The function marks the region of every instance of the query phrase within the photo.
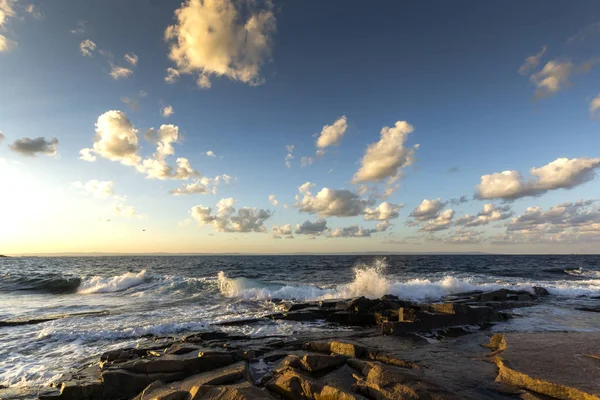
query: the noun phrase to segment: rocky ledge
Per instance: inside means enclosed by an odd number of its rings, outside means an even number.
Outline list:
[[[452,296],[439,303],[415,303],[402,301],[392,295],[375,300],[363,298],[299,304],[280,303],[283,310],[264,319],[308,320],[310,315],[338,324],[371,325],[375,327],[336,333],[336,337],[322,338],[265,337],[256,338],[219,332],[200,332],[176,338],[154,338],[150,346],[109,351],[101,356],[99,362],[86,366],[63,377],[55,387],[38,395],[43,400],[106,400],[110,399],[163,400],[227,399],[233,400],[280,399],[350,400],[357,399],[521,399],[562,398],[598,399],[594,391],[589,392],[589,385],[569,390],[569,378],[560,382],[561,389],[552,391],[553,386],[539,385],[543,371],[534,370],[535,377],[528,379],[527,371],[516,370],[526,364],[518,356],[524,347],[522,338],[515,340],[517,351],[512,353],[505,337],[500,335],[492,336],[484,330],[465,336],[452,334],[455,327],[468,325],[484,327],[511,317],[508,309],[535,304],[547,292],[539,287],[531,292],[502,290],[490,292],[471,292]],[[440,341],[414,334],[425,331],[457,337]],[[544,360],[553,364],[552,372],[560,371],[560,356],[553,360]],[[586,362],[596,362],[598,353],[588,349]],[[543,351],[552,355],[550,340]],[[567,339],[559,338],[564,347],[569,348]],[[491,352],[481,348],[485,343]]]

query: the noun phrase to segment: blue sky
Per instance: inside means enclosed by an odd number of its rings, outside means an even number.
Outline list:
[[[1,0],[0,34],[11,44],[0,52],[0,169],[6,222],[0,232],[0,253],[71,251],[168,252],[298,252],[394,251],[594,252],[600,235],[600,212],[596,203],[575,203],[599,198],[600,188],[594,174],[600,166],[600,134],[593,104],[600,92],[599,39],[600,4],[593,1],[542,1],[498,3],[490,2],[383,2],[368,6],[356,1],[197,1],[48,1]],[[79,159],[80,149],[95,148],[95,123],[112,109],[137,129],[139,159],[154,157],[157,144],[143,140],[145,131],[166,124],[176,125],[179,133],[166,162],[173,167],[178,156],[188,159],[196,173],[180,178],[149,179],[147,172],[97,151],[94,163]],[[379,142],[382,128],[392,126],[404,120],[414,128],[400,144],[399,154],[413,151],[415,155],[393,170],[402,177],[389,184],[390,173],[380,181],[352,182],[370,145]],[[353,194],[354,211],[324,212],[309,206],[324,188],[339,190],[318,204]],[[348,124],[338,140],[318,158],[315,143],[325,125],[330,125],[344,115]],[[523,178],[499,183],[481,199],[473,198],[483,177],[509,170],[520,172]],[[219,177],[221,181],[207,194],[172,195],[168,192],[201,179]],[[296,224],[326,218],[328,229],[309,235],[297,233]],[[269,216],[242,226],[231,225],[245,206]],[[365,220],[365,215],[384,201],[398,212],[388,219]],[[23,138],[58,138],[56,147],[34,148],[23,145]],[[414,211],[424,199],[439,199],[439,205],[419,219]],[[478,222],[467,225],[459,217],[481,213],[485,204],[493,204]],[[232,197],[235,209],[218,216],[217,202]],[[213,33],[186,27],[183,19],[207,23]],[[168,67],[180,71],[176,83],[164,82]],[[286,145],[295,145],[290,169],[285,166]],[[117,79],[110,75],[113,66],[131,70]],[[528,58],[538,56],[524,74],[518,71]],[[95,45],[86,56],[80,46],[87,39]],[[277,234],[272,227],[289,225],[290,234]],[[297,190],[304,182],[314,183],[307,195]],[[531,177],[529,170],[548,165],[541,175]],[[210,88],[197,85],[199,75],[210,81]],[[175,111],[166,119],[160,111],[168,105]],[[208,215],[192,211],[195,206],[212,209]],[[302,156],[313,158],[312,164],[300,167]],[[168,56],[179,42],[180,58]],[[136,55],[135,65],[123,59],[125,54]],[[451,200],[466,196],[469,201],[452,205]],[[168,26],[174,26],[171,40],[164,37]],[[295,240],[275,240],[272,236],[293,236]],[[447,210],[453,210],[452,218],[438,218]],[[267,197],[274,193],[279,203],[274,206]],[[249,43],[253,33],[265,41]],[[522,182],[516,192],[509,192],[514,182]],[[385,188],[394,192],[383,199]]]

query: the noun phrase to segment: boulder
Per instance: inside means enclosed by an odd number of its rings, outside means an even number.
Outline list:
[[[550,294],[547,289],[537,286],[533,286],[532,288],[535,296],[537,297],[541,297],[550,295]]]
[[[191,397],[195,398],[201,387],[205,385],[221,385],[235,383],[243,379],[247,379],[249,376],[247,364],[243,361],[226,367],[192,376],[187,378],[177,386],[179,389],[190,393]]]
[[[340,356],[332,356],[320,354],[307,354],[302,357],[300,361],[302,370],[303,369],[310,372],[318,372],[333,369],[345,364],[346,357]]]
[[[377,303],[380,301],[376,300],[370,300],[363,296],[350,300],[346,308],[346,311],[361,313],[366,312]]]
[[[267,392],[251,385],[250,383],[247,382],[228,386],[203,386],[191,400],[253,400],[274,399],[274,397]]]
[[[180,372],[188,375],[192,373],[207,371],[220,367],[228,365],[234,362],[232,355],[228,353],[215,351],[209,352],[202,351],[178,355],[170,354],[159,357],[144,359],[133,360],[118,364],[118,368],[133,372],[150,374],[159,373],[176,373]]]
[[[302,347],[307,350],[312,351],[326,353],[330,353],[331,351],[331,343],[323,341],[310,341],[312,342],[308,342],[304,343]]]
[[[363,312],[359,312],[339,311],[329,314],[326,319],[329,322],[333,322],[346,325],[363,326],[369,325],[373,325],[377,324],[375,314],[371,313]]]
[[[353,394],[346,392],[342,390],[328,385],[324,385],[317,381],[302,375],[294,371],[289,371],[284,374],[277,377],[267,384],[267,388],[271,391],[285,398],[294,400],[301,399],[330,400],[356,400],[359,398]]]
[[[169,373],[158,373],[152,374],[136,373],[120,369],[115,370],[110,370],[102,372],[102,377],[103,395],[105,399],[126,399],[134,397],[144,390],[149,384],[155,381],[170,382],[184,379],[187,375],[181,372]]]
[[[186,400],[190,394],[188,392],[170,387],[159,381],[155,381],[145,388],[139,395],[134,398],[134,400]]]
[[[330,349],[331,353],[332,353],[349,357],[359,358],[366,354],[366,349],[362,346],[356,344],[336,341],[332,341],[330,344]]]

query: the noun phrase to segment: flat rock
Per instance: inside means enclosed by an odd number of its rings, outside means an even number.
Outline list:
[[[333,369],[345,364],[346,358],[342,356],[332,356],[320,354],[307,354],[301,358],[300,361],[302,369],[311,372],[318,372]]]
[[[498,381],[515,385],[535,392],[561,399],[600,399],[600,357],[600,333],[571,333],[554,332],[550,333],[513,333],[505,334],[506,349],[498,353],[496,360],[499,367]]]
[[[245,383],[227,386],[203,386],[191,400],[252,400],[275,399],[272,395],[265,391],[253,386],[249,383],[245,382]]]
[[[190,393],[193,398],[201,386],[208,385],[223,385],[237,382],[248,377],[248,370],[246,362],[243,361],[226,367],[188,377],[184,381],[177,385],[177,388]]]

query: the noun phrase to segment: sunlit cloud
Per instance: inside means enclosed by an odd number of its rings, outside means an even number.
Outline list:
[[[54,138],[47,139],[43,137],[39,137],[32,139],[25,137],[20,139],[15,140],[10,147],[11,150],[23,156],[35,157],[37,155],[41,155],[52,156],[57,154],[58,139],[53,137]]]

